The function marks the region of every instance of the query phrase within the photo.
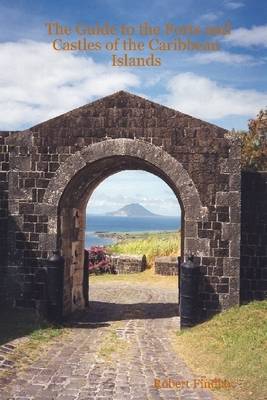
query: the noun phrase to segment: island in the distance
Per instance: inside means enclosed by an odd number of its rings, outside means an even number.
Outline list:
[[[141,205],[137,203],[133,203],[123,207],[116,211],[107,213],[106,215],[110,216],[114,216],[133,217],[162,217],[161,215],[155,214],[151,212]]]

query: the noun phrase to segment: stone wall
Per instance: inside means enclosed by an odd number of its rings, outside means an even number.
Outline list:
[[[55,248],[59,248],[66,260],[64,294],[66,314],[76,307],[82,307],[82,302],[74,304],[73,300],[82,297],[82,273],[85,207],[89,197],[100,182],[111,174],[127,169],[139,169],[153,173],[163,179],[172,189],[180,202],[182,210],[183,231],[182,256],[194,254],[196,262],[201,266],[201,280],[199,300],[204,317],[239,303],[240,239],[240,145],[227,137],[227,132],[222,128],[128,93],[119,92],[35,126],[26,131],[14,133],[7,139],[10,167],[3,162],[1,166],[2,179],[6,179],[6,168],[8,168],[9,205],[8,240],[2,244],[2,251],[8,255],[8,266],[9,282],[16,271],[16,281],[20,283],[19,291],[13,299],[13,304],[33,306],[38,298],[34,284],[35,273]]]
[[[110,262],[111,266],[115,268],[115,271],[119,274],[125,274],[136,273],[141,272],[145,270],[147,264],[145,255],[141,256],[135,255],[137,256],[131,255],[111,255],[110,258]]]
[[[242,303],[253,300],[261,300],[267,298],[267,172],[244,172],[242,175],[242,198],[241,250],[241,287],[240,294]]]
[[[6,286],[6,271],[8,255],[8,202],[9,198],[8,193],[8,182],[9,160],[9,156],[8,147],[6,141],[10,134],[9,132],[0,132],[0,303],[6,300],[7,293]]]
[[[156,257],[155,260],[155,272],[156,274],[165,275],[178,275],[178,264],[177,257],[165,256],[167,257]]]

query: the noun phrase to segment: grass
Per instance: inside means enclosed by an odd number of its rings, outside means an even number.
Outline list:
[[[50,340],[58,337],[62,335],[62,333],[67,330],[65,329],[51,325],[38,329],[31,333],[30,338],[30,340],[34,343],[46,343],[50,341]]]
[[[108,250],[113,253],[133,255],[146,255],[148,263],[150,268],[140,273],[124,274],[112,275],[114,274],[92,275],[89,278],[90,284],[97,283],[120,282],[126,282],[136,284],[146,284],[177,289],[178,281],[177,276],[162,276],[154,273],[154,260],[156,256],[178,256],[180,253],[180,232],[161,232],[150,234],[146,233],[138,234],[138,238],[125,239],[116,244],[109,246]]]
[[[134,255],[141,255],[145,254],[147,258],[148,266],[153,267],[155,256],[176,256],[180,255],[180,241],[181,237],[180,232],[170,233],[166,232],[161,233],[145,234],[144,238],[125,240],[111,246],[109,246],[109,250],[114,253]]]
[[[5,322],[1,325],[0,336],[0,345],[1,345],[14,339],[25,336],[29,336],[33,339],[45,340],[49,337],[53,335],[62,330],[52,325],[46,321],[37,317],[35,311],[31,309],[5,309],[0,311],[0,319]]]
[[[249,400],[262,400],[267,398],[267,301],[255,302],[240,307],[235,307],[223,313],[216,316],[209,321],[195,327],[177,333],[173,339],[174,348],[179,354],[189,365],[195,373],[206,376],[209,378],[215,377],[228,380],[236,384],[235,388],[228,390],[220,390],[217,394],[218,398],[222,399]]]
[[[23,369],[33,362],[40,354],[46,350],[47,345],[68,332],[68,330],[59,326],[55,326],[42,319],[37,318],[34,310],[28,309],[4,309],[6,310],[1,310],[0,319],[5,322],[1,325],[0,336],[0,346],[15,339],[23,338],[17,342],[13,351],[7,355],[7,360],[14,362],[17,369]],[[10,376],[16,372],[13,369],[9,370],[8,369],[0,372],[0,378]]]
[[[178,285],[178,276],[164,276],[158,275],[154,273],[154,268],[151,268],[139,273],[123,274],[116,274],[90,275],[89,280],[89,284],[99,283],[120,282],[125,282],[135,284],[145,284],[151,286],[155,286],[173,289],[176,289]]]
[[[104,337],[102,341],[102,345],[100,347],[98,351],[98,355],[103,359],[107,361],[112,361],[116,355],[120,355],[125,352],[129,350],[129,346],[128,342],[124,339],[119,337],[117,333],[117,329],[121,327],[123,323],[119,322],[114,322],[112,326]]]
[[[42,328],[38,328],[34,331],[28,336],[26,341],[19,345],[17,351],[14,352],[13,356],[13,360],[16,361],[17,368],[24,368],[34,361],[40,354],[45,352],[48,344],[49,345],[55,340],[68,332],[67,329],[63,328],[57,327],[51,325]]]

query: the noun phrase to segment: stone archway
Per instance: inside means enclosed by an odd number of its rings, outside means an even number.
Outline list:
[[[67,241],[64,237],[69,230],[77,235],[83,230],[82,223],[85,204],[93,190],[106,176],[124,169],[143,169],[159,176],[171,187],[179,200],[184,218],[184,253],[193,253],[201,271],[201,279],[199,293],[199,305],[201,316],[205,318],[239,303],[240,259],[240,145],[228,135],[224,129],[126,92],[118,92],[35,126],[26,131],[0,134],[3,155],[0,193],[1,197],[0,214],[2,237],[0,248],[3,264],[0,270],[5,276],[6,298],[8,302],[19,306],[36,307],[41,302],[45,305],[44,282],[35,282],[36,272],[47,262],[47,258],[56,247],[63,248]],[[72,304],[73,271],[69,268],[66,278],[69,288],[66,294],[65,313],[83,305],[81,301],[76,301],[76,305]],[[73,247],[73,254],[77,253],[76,243]],[[71,241],[64,249],[72,248]]]
[[[42,212],[49,215],[48,232],[42,245],[48,251],[54,250],[51,245],[56,243],[65,259],[64,308],[64,314],[83,307],[82,284],[82,275],[85,221],[85,210],[88,199],[99,183],[109,176],[117,172],[128,169],[141,169],[152,173],[163,179],[173,190],[180,204],[182,212],[182,255],[192,253],[200,257],[209,256],[209,238],[198,238],[198,223],[206,220],[207,208],[202,206],[199,194],[194,183],[187,172],[179,162],[162,149],[146,142],[130,139],[113,139],[91,145],[69,157],[60,167],[47,187],[41,207],[43,208]]]

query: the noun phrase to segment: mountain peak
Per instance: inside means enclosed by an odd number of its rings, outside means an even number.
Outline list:
[[[123,207],[116,211],[107,213],[107,215],[112,216],[116,216],[135,217],[153,217],[158,216],[158,215],[151,212],[144,207],[138,203],[132,203]]]

